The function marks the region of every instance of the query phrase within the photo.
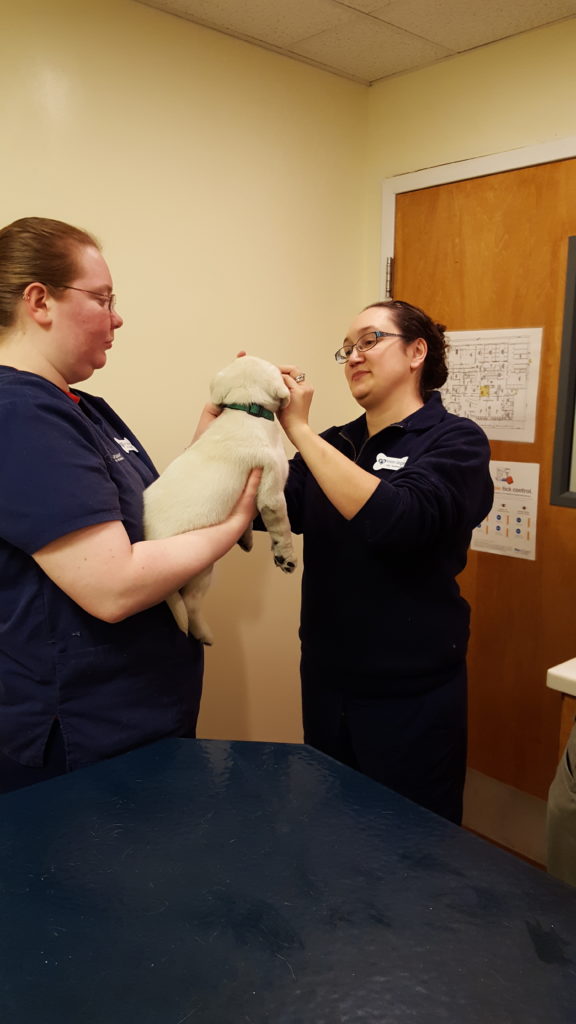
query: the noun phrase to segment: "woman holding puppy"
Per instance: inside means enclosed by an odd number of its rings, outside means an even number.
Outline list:
[[[122,317],[116,312],[111,274],[94,237],[61,221],[26,217],[0,230],[0,615],[0,792],[16,789],[168,736],[194,736],[202,685],[202,646],[179,630],[163,600],[232,547],[254,517],[259,473],[254,471],[236,508],[223,524],[161,540],[142,541],[142,492],[158,475],[142,445],[105,401],[71,387],[104,366]]]
[[[342,366],[350,392],[365,412],[357,420],[317,436],[307,424],[313,390],[298,367],[282,366],[292,401],[278,418],[298,453],[291,463],[286,495],[292,530],[305,536],[300,637],[304,741],[453,821],[460,823],[466,762],[466,655],[470,611],[454,579],[464,567],[473,528],[489,513],[493,497],[487,437],[474,422],[446,413],[438,390],[447,378],[444,328],[419,309],[399,300],[372,304],[356,317],[334,357]]]

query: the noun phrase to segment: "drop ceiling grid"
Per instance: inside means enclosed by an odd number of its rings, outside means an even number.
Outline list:
[[[455,54],[576,16],[576,0],[134,0],[140,3],[300,60],[367,84],[398,73],[423,67]]]

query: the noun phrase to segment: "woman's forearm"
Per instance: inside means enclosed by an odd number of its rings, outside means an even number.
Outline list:
[[[379,479],[362,469],[314,432],[309,426],[308,416],[314,390],[308,382],[300,384],[294,380],[295,366],[280,366],[285,381],[290,391],[290,404],[277,414],[280,423],[290,441],[298,450],[316,481],[328,499],[347,520],[352,519],[376,490]]]
[[[180,588],[193,576],[197,575],[224,555],[236,542],[241,534],[226,520],[221,524],[163,539],[139,542],[131,547],[129,560],[123,565],[123,573],[117,582],[108,621],[119,621],[160,602]]]
[[[253,470],[242,497],[228,518],[220,524],[161,539],[138,542],[132,545],[121,521],[112,521],[88,527],[63,536],[34,554],[35,561],[52,581],[87,612],[107,622],[117,622],[160,602],[218,559],[232,547],[252,521],[256,513],[255,498],[261,473]]]
[[[362,469],[327,442],[312,431],[308,424],[301,424],[291,430],[291,440],[298,449],[307,466],[325,495],[339,512],[347,519],[352,519],[365,504],[377,488],[379,481],[374,475]]]

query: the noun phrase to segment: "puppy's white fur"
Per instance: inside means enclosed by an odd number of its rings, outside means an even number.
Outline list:
[[[144,493],[144,539],[157,539],[219,523],[226,518],[240,497],[252,468],[263,467],[257,498],[257,507],[271,537],[274,560],[284,572],[293,572],[296,562],[283,491],[288,472],[288,463],[277,422],[239,410],[225,408],[198,440],[173,461],[160,476]],[[289,404],[289,392],[277,367],[257,357],[246,356],[237,359],[215,376],[210,385],[211,400],[215,405],[241,404],[261,406],[273,413]],[[167,599],[179,626],[206,644],[212,644],[212,634],[200,611],[201,601],[209,586],[213,567],[210,566],[187,583],[179,593]],[[250,527],[239,542],[246,551],[252,548],[252,531]]]

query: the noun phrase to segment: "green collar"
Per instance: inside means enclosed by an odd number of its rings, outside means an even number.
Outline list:
[[[253,416],[267,419],[273,421],[274,419],[274,414],[259,404],[254,403],[248,404],[230,403],[228,404],[223,404],[221,408],[228,408],[243,411]]]

